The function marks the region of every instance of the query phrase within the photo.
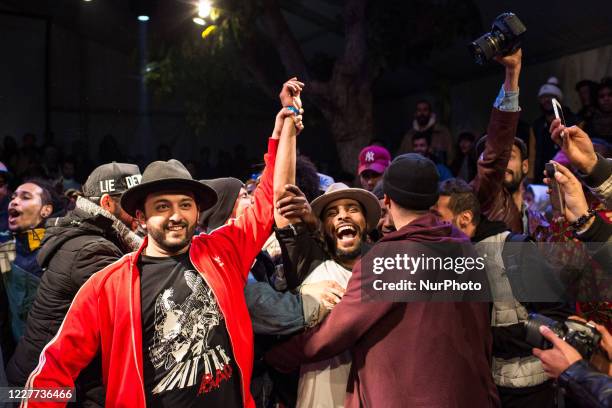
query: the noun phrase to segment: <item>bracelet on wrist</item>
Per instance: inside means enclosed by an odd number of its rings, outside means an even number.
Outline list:
[[[587,213],[577,218],[574,222],[570,223],[569,228],[570,230],[575,231],[579,231],[586,225],[589,220],[595,216],[596,212],[595,210],[591,209],[587,212]]]
[[[300,114],[298,109],[293,106],[286,106],[288,107],[284,107],[295,114],[296,116]]]

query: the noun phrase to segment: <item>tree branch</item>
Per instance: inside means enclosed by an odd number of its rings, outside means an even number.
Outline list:
[[[262,17],[266,32],[270,37],[272,42],[276,47],[282,63],[286,71],[289,76],[296,76],[306,83],[307,89],[304,95],[307,99],[313,100],[320,108],[324,109],[330,106],[331,100],[329,94],[330,91],[329,84],[319,81],[311,80],[306,61],[301,47],[295,38],[281,11],[278,0],[263,0],[264,9]]]
[[[338,61],[336,65],[341,64],[344,72],[350,71],[354,74],[367,74],[367,60],[368,52],[367,45],[366,18],[365,14],[367,2],[366,0],[346,0],[344,11],[345,33],[345,44],[343,56]]]
[[[275,44],[283,65],[290,76],[296,76],[306,82],[310,79],[305,58],[299,45],[282,14],[277,0],[263,0],[263,13],[262,18],[266,31],[271,38],[272,43]]]
[[[276,100],[278,96],[278,84],[274,84],[267,75],[267,71],[265,66],[259,57],[258,59],[256,53],[256,35],[250,28],[249,31],[245,36],[246,46],[240,47],[240,53],[245,62],[246,67],[258,84],[264,93],[269,97]]]

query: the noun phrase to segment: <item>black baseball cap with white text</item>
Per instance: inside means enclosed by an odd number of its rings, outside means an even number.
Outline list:
[[[119,195],[123,193],[133,186],[140,184],[141,178],[141,174],[137,165],[132,164],[111,162],[100,166],[93,170],[83,186],[83,195],[86,197],[100,197],[105,194],[114,195]]]

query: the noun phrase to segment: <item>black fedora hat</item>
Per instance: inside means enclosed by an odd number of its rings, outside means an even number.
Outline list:
[[[217,200],[217,194],[212,188],[193,179],[189,172],[179,160],[172,159],[167,161],[155,161],[148,165],[142,175],[141,183],[131,188],[124,192],[121,198],[121,207],[130,215],[135,216],[136,210],[143,208],[146,197],[151,193],[164,191],[175,192],[191,192],[194,196],[200,212],[214,205]]]

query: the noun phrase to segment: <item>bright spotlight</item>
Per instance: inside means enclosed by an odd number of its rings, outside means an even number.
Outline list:
[[[141,22],[148,22],[150,19],[150,17],[146,15],[140,15],[136,18]]]
[[[193,21],[195,24],[203,26],[206,25],[206,21],[202,18],[198,17],[194,17],[193,20]]]
[[[211,12],[212,6],[209,0],[200,0],[198,4],[198,16],[201,18],[205,18],[209,16]]]

